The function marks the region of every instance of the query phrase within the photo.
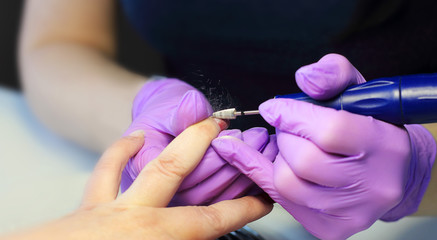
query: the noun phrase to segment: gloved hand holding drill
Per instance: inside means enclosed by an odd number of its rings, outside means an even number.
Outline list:
[[[288,99],[273,99],[265,102],[259,106],[260,113],[267,122],[276,128],[277,142],[280,151],[273,162],[238,139],[229,136],[216,138],[212,144],[217,153],[251,179],[299,221],[310,232],[321,239],[344,239],[371,226],[377,220],[393,221],[415,212],[427,187],[436,152],[435,143],[430,133],[421,125],[407,125],[400,127],[368,117],[313,105],[309,103]],[[296,73],[296,80],[300,88],[307,94],[316,99],[327,99],[343,91],[347,86],[364,82],[364,78],[347,59],[340,55],[329,54],[316,63],[300,68]]]

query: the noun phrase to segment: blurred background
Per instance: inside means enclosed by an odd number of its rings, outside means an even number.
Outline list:
[[[0,1],[0,76],[0,86],[15,89],[19,89],[20,87],[18,75],[16,51],[18,39],[19,28],[22,8],[24,0],[15,0],[13,1]],[[159,54],[148,46],[140,39],[138,35],[127,22],[121,11],[121,7],[118,7],[117,18],[117,31],[119,55],[117,57],[119,62],[126,67],[140,73],[149,74],[159,74],[164,72],[162,61]]]

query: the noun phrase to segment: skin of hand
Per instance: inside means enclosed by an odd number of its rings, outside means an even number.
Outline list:
[[[123,172],[121,184],[122,191],[128,189],[144,167],[161,153],[166,146],[187,127],[206,118],[212,114],[212,108],[207,99],[200,92],[190,85],[177,79],[159,78],[148,83],[139,91],[133,105],[133,121],[126,134],[139,129],[146,131],[146,142],[139,152],[128,163]],[[172,206],[195,205],[207,205],[222,200],[227,200],[242,196],[257,188],[255,184],[220,157],[213,148],[209,147],[200,164],[182,183],[170,204]],[[270,141],[267,130],[263,128],[253,128],[243,132],[236,130],[221,131],[220,136],[231,135],[243,140],[256,150],[264,153],[272,162],[278,150],[274,140]]]
[[[407,125],[403,128],[368,117],[318,106],[290,99],[273,99],[260,105],[260,113],[266,121],[277,129],[277,139],[279,150],[276,160],[272,163],[237,139],[228,136],[219,138],[213,141],[213,147],[222,157],[251,179],[298,220],[309,232],[322,239],[344,239],[371,226],[378,219],[395,220],[416,211],[428,183],[436,149],[435,143],[430,133],[419,125]],[[350,84],[355,84],[365,81],[360,73],[341,55],[331,54],[324,57],[318,62],[299,69],[296,74],[298,85],[309,95],[318,99],[325,99],[337,94]]]
[[[144,143],[144,132],[140,130],[122,138],[105,151],[98,163],[88,183],[81,207],[73,213],[63,218],[34,229],[12,235],[4,239],[177,239],[215,239],[265,215],[271,211],[272,203],[262,196],[248,196],[233,200],[224,201],[208,206],[190,206],[165,208],[184,179],[196,166],[202,158],[212,139],[217,136],[221,128],[226,127],[226,123],[209,118],[189,127],[169,144],[164,151],[145,167],[135,181],[130,189],[117,198],[121,176],[122,169],[129,159],[137,153]]]

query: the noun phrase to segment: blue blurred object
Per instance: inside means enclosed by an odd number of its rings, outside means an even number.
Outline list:
[[[314,104],[339,110],[345,110],[349,112],[373,117],[380,120],[395,124],[415,124],[437,122],[437,74],[425,74],[421,75],[414,75],[375,79],[362,84],[352,86],[348,88],[337,97],[324,101],[319,101],[315,100],[303,93],[283,95],[279,95],[274,98],[289,98],[309,102]]]
[[[265,240],[262,236],[248,226],[246,226],[238,230],[234,231],[219,238],[216,240]]]

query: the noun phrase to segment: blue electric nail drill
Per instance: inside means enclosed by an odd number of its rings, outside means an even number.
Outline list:
[[[371,116],[377,119],[394,124],[416,124],[437,122],[437,74],[424,74],[420,75],[411,75],[377,79],[349,87],[339,95],[331,99],[323,101],[315,100],[304,93],[281,95],[276,96],[275,98],[289,98],[312,103],[318,105],[367,116]],[[215,112],[212,116],[224,119],[234,119],[238,116],[258,114],[258,111],[237,111],[233,108]]]

